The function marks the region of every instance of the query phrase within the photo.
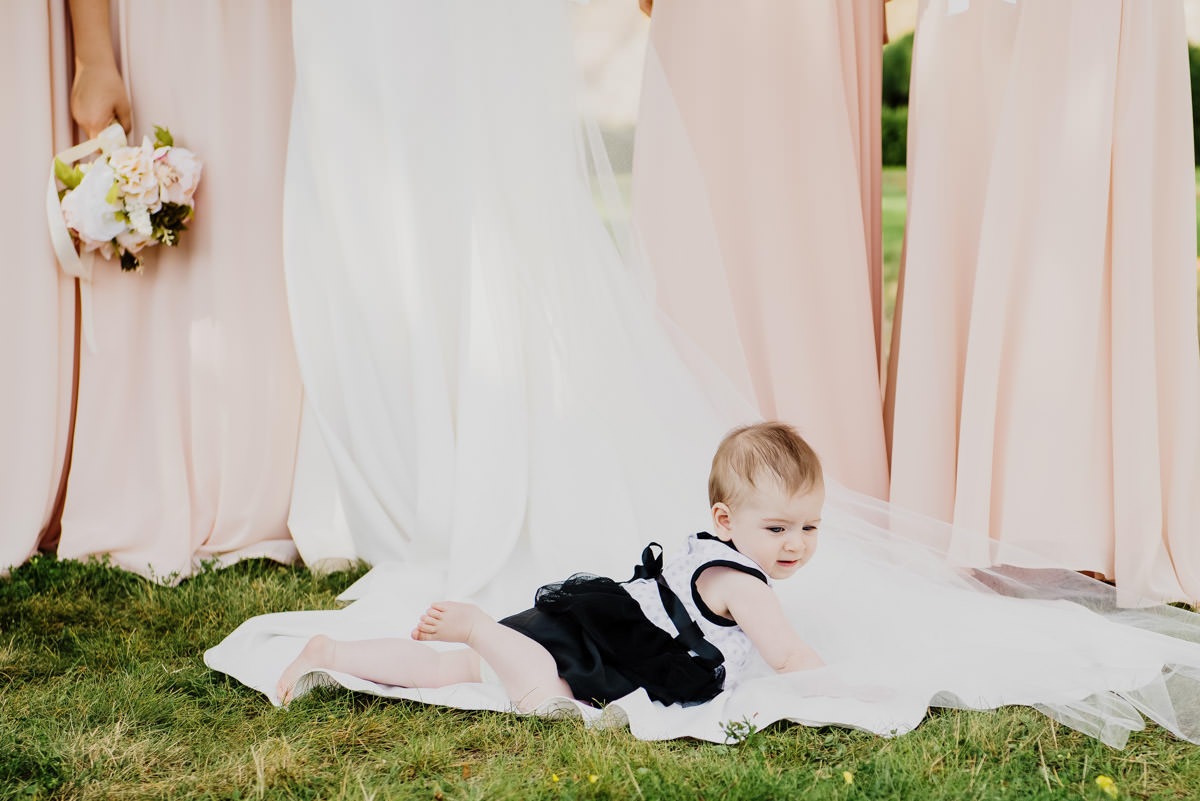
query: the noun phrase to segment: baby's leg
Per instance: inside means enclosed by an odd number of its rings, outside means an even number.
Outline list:
[[[284,671],[277,685],[277,694],[283,703],[288,703],[298,679],[312,670],[323,668],[345,673],[382,684],[409,687],[439,687],[462,682],[477,682],[481,681],[479,656],[470,649],[440,651],[409,640],[392,638],[358,641],[337,641],[319,634],[310,640],[297,658]]]
[[[570,687],[559,677],[553,656],[539,643],[514,630],[498,623],[473,604],[446,602],[435,603],[425,612],[413,634],[414,639],[449,641],[466,643],[495,670],[510,698],[521,711],[532,711],[548,698],[558,696],[573,697]]]

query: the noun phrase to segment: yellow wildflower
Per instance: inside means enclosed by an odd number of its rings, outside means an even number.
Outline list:
[[[552,782],[559,782],[559,777],[556,773],[552,773],[550,778]]]
[[[843,771],[842,776],[846,785],[850,785],[853,784],[854,778],[852,771]]]
[[[598,781],[599,777],[597,774],[590,774],[588,778],[589,782],[594,784]]]
[[[1098,775],[1095,780],[1096,785],[1106,794],[1111,798],[1116,798],[1119,792],[1113,779],[1105,775]]]

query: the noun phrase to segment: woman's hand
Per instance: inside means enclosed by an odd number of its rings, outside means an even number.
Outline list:
[[[70,108],[73,118],[89,139],[94,137],[115,120],[128,132],[131,126],[130,102],[122,79],[114,64],[95,66],[77,63],[75,77],[70,99]]]
[[[648,17],[650,17],[652,13],[652,9],[654,0],[639,0],[639,9]]]
[[[128,133],[131,127],[130,101],[116,64],[111,38],[109,15],[109,0],[70,0],[69,4],[71,17],[75,55],[75,76],[70,99],[70,108],[73,118],[89,138],[93,138],[116,119]]]

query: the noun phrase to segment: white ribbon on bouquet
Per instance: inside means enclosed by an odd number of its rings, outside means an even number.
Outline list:
[[[46,197],[47,221],[52,242],[61,270],[79,280],[81,321],[83,338],[90,352],[96,352],[91,295],[91,283],[94,252],[78,253],[65,222],[57,188],[54,166],[52,161]],[[124,130],[119,123],[113,123],[94,138],[56,154],[55,159],[70,165],[97,151],[107,154],[117,148],[126,146],[127,142]]]

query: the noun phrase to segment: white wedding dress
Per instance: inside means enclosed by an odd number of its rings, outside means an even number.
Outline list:
[[[293,324],[307,399],[291,524],[305,560],[364,559],[377,566],[342,597],[354,603],[339,611],[284,612],[252,618],[205,654],[206,663],[265,693],[273,702],[276,679],[311,635],[323,632],[344,639],[407,635],[422,608],[437,597],[473,598],[498,617],[527,607],[537,585],[582,570],[625,579],[647,540],[672,547],[707,524],[706,475],[711,454],[725,430],[749,419],[749,407],[660,322],[635,253],[608,230],[594,208],[587,164],[603,175],[605,158],[578,124],[565,2],[561,0],[329,2],[296,0],[293,17],[297,71],[287,179],[285,253]],[[562,699],[541,710],[573,711],[597,722],[627,724],[637,737],[723,739],[727,722],[837,724],[889,735],[912,730],[932,705],[985,709],[1025,703],[1117,747],[1149,717],[1180,736],[1200,743],[1200,616],[1167,607],[1118,609],[1109,587],[1063,570],[967,570],[942,556],[965,533],[830,485],[819,554],[796,577],[777,586],[796,628],[828,662],[824,669],[776,677],[761,664],[754,675],[705,705],[664,708],[639,691],[600,710]],[[499,687],[396,688],[322,670],[304,682],[334,681],[354,690],[469,708],[510,709]]]
[[[285,256],[292,317],[306,395],[305,419],[290,524],[306,562],[338,557],[412,566],[441,593],[470,596],[511,570],[553,578],[581,563],[622,572],[647,537],[683,537],[705,523],[705,474],[713,445],[738,414],[736,398],[709,398],[675,355],[595,210],[577,148],[568,38],[546,34],[567,24],[565,2],[296,2],[294,20],[297,72],[286,189]]]

